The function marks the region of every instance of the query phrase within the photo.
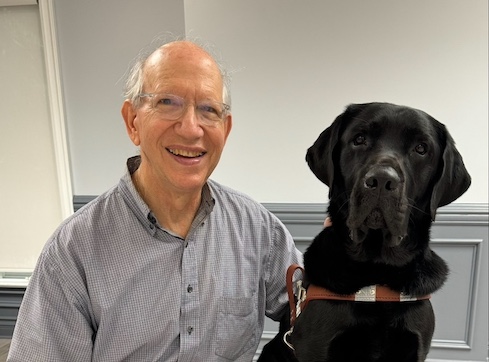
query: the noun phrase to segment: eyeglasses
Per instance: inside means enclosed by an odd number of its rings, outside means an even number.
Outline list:
[[[187,102],[184,98],[172,94],[156,93],[142,93],[137,96],[143,98],[149,98],[151,103],[152,108],[162,119],[171,121],[176,120],[182,117],[187,108],[191,103]],[[202,123],[206,125],[216,125],[223,121],[224,117],[230,109],[229,105],[220,102],[205,100],[194,105],[197,116]]]

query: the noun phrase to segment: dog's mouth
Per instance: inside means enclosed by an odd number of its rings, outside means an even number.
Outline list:
[[[393,225],[388,224],[381,209],[377,207],[370,211],[370,212],[360,224],[361,225],[350,225],[350,239],[356,244],[362,243],[367,237],[369,233],[378,230],[382,235],[385,245],[391,246],[399,246],[405,237],[405,233],[401,233],[400,230],[390,230],[393,229],[398,229],[398,227],[392,227]]]
[[[396,247],[400,245],[404,239],[405,239],[406,235],[394,235],[387,229],[380,229],[382,235],[382,239],[387,247]],[[359,228],[351,229],[350,230],[349,238],[357,245],[362,243],[367,237],[369,233],[373,230],[363,225]]]
[[[363,224],[370,229],[375,229],[373,230],[387,228],[387,225],[384,217],[382,211],[378,208],[374,208],[366,218]]]

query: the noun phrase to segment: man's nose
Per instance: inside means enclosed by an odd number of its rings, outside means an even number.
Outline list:
[[[187,135],[196,135],[200,136],[203,132],[199,118],[196,108],[193,104],[188,104],[185,108],[181,117],[177,121],[177,129],[183,132]]]

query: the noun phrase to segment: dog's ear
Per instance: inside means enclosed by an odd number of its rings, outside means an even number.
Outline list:
[[[306,160],[311,170],[316,176],[321,181],[329,187],[329,195],[331,198],[333,182],[335,175],[335,168],[340,167],[335,163],[339,163],[339,155],[336,151],[336,147],[340,140],[341,134],[346,124],[353,116],[359,112],[363,105],[356,104],[352,104],[347,107],[344,113],[340,114],[329,127],[322,132],[311,147],[307,151],[306,156]]]
[[[318,179],[331,188],[334,176],[334,162],[332,158],[333,150],[338,139],[338,127],[333,123],[332,125],[323,131],[311,147],[307,150],[306,159],[310,169],[315,174]]]
[[[430,206],[432,220],[435,219],[437,208],[449,204],[461,196],[469,187],[471,183],[471,178],[464,164],[462,157],[456,148],[454,141],[444,125],[440,124],[442,133],[443,133],[446,141],[440,166],[441,168],[440,176],[435,185],[433,191]]]

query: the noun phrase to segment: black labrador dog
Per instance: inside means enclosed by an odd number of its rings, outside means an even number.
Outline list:
[[[423,111],[387,103],[350,104],[308,149],[306,159],[313,173],[329,187],[329,205],[327,209],[334,225],[319,233],[304,254],[305,284],[328,289],[327,293],[356,299],[363,287],[386,288],[399,298],[373,302],[320,299],[310,301],[297,318],[288,339],[294,351],[281,340],[288,327],[288,315],[282,320],[279,334],[263,348],[259,361],[342,362],[423,362],[429,350],[435,323],[431,302],[425,298],[439,289],[444,283],[448,274],[448,266],[429,246],[431,225],[438,208],[454,201],[468,189],[471,180],[452,138],[444,125]]]

